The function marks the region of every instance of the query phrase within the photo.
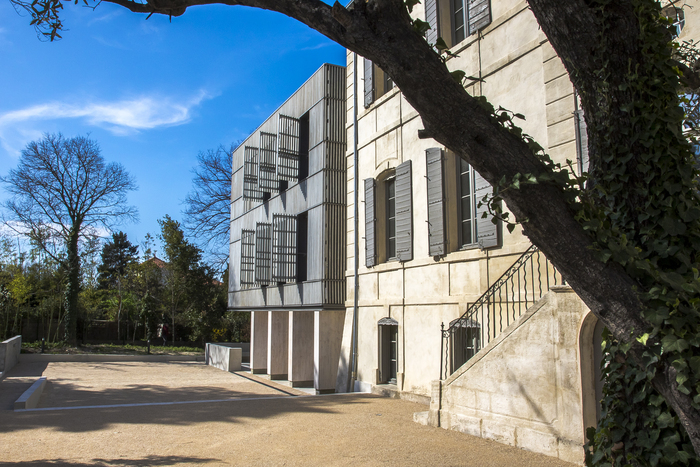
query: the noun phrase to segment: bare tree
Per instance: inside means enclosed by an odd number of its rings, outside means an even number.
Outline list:
[[[4,203],[9,219],[20,224],[28,236],[67,270],[67,284],[65,297],[66,317],[65,339],[72,345],[76,344],[78,301],[80,282],[79,240],[98,227],[110,227],[121,222],[138,218],[136,208],[127,205],[126,194],[136,188],[134,180],[120,164],[105,162],[97,142],[87,137],[65,138],[60,134],[45,134],[41,140],[30,142],[22,152],[17,168],[10,171],[8,176],[0,178],[12,198]],[[65,255],[58,254],[49,246],[57,241],[65,245]]]
[[[275,11],[296,19],[378,65],[396,84],[410,105],[420,114],[424,127],[418,136],[434,139],[459,155],[494,186],[517,220],[524,221],[523,233],[547,255],[591,310],[629,350],[633,359],[646,367],[649,381],[674,409],[692,441],[696,453],[700,453],[700,370],[693,371],[700,358],[699,280],[692,272],[698,270],[700,243],[700,200],[697,193],[695,160],[682,130],[683,113],[678,96],[680,83],[693,81],[694,70],[675,59],[668,20],[663,20],[658,0],[526,0],[540,27],[565,66],[581,100],[589,137],[590,175],[584,190],[576,190],[566,172],[556,170],[543,153],[543,148],[514,125],[507,112],[498,112],[482,97],[469,95],[464,86],[463,77],[451,73],[440,53],[442,43],[430,44],[424,39],[428,24],[410,15],[417,0],[359,0],[346,7],[317,0],[148,0],[144,3],[131,0],[106,0],[137,13],[181,16],[189,6],[209,4],[241,5]],[[55,0],[10,0],[31,12],[39,32],[52,40],[62,27],[59,15],[62,3]]]
[[[241,141],[231,144],[228,149],[221,145],[215,150],[211,149],[198,153],[198,166],[193,169],[192,191],[189,192],[184,202],[185,206],[185,226],[191,233],[191,237],[198,239],[198,243],[209,255],[211,259],[222,270],[228,259],[228,249],[230,222],[232,155],[234,150],[240,145]]]

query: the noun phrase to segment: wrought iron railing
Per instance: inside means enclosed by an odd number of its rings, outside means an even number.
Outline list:
[[[451,322],[447,328],[442,324],[442,335],[440,360],[440,380],[445,379],[465,363],[519,317],[548,291],[552,285],[566,284],[561,275],[536,246],[532,245],[515,262],[477,301],[469,305],[465,313],[459,318]]]

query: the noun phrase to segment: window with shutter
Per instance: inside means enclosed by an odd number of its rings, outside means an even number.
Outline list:
[[[263,192],[270,192],[278,190],[278,179],[276,173],[276,168],[277,138],[275,134],[260,132],[260,139],[258,177],[258,183]]]
[[[396,170],[395,186],[396,192],[395,200],[396,216],[396,257],[401,261],[408,261],[413,259],[413,232],[412,225],[413,221],[412,204],[412,180],[411,161],[409,160],[398,166]]]
[[[468,163],[459,157],[457,157],[457,164],[459,176],[458,184],[459,188],[458,197],[459,228],[458,231],[460,248],[477,243],[477,220],[476,216],[477,212],[476,206],[479,202],[475,195],[474,175],[474,171]]]
[[[272,245],[271,230],[271,223],[256,223],[255,240],[256,245],[255,252],[255,281],[258,286],[266,286],[270,284],[271,278],[271,249]]]
[[[579,109],[574,112],[576,128],[577,152],[578,166],[581,173],[588,171],[589,161],[587,129],[583,111],[584,110]]]
[[[446,254],[446,247],[444,197],[444,180],[443,176],[444,156],[442,149],[438,148],[430,148],[426,150],[427,178],[428,223],[429,253],[430,256],[437,256]]]
[[[251,230],[242,230],[241,237],[241,254],[240,281],[241,289],[248,289],[255,285],[255,278],[254,274],[255,270],[255,231]]]
[[[438,0],[425,0],[425,21],[430,24],[430,29],[426,33],[426,38],[429,44],[433,45],[441,35],[440,32],[440,24],[438,12]]]
[[[364,180],[365,190],[365,232],[366,266],[369,267],[375,266],[377,261],[375,236],[376,230],[375,194],[376,190],[376,181],[372,178]]]
[[[500,226],[498,221],[494,223],[492,214],[489,212],[487,204],[482,202],[483,197],[492,195],[493,191],[490,185],[478,172],[474,171],[474,193],[476,204],[483,204],[477,208],[477,238],[480,249],[496,247],[500,245]],[[486,213],[485,217],[482,215]]]
[[[244,188],[243,195],[244,199],[262,200],[262,192],[259,188],[258,183],[258,148],[254,147],[245,146],[244,151]]]
[[[366,109],[377,99],[391,90],[394,86],[393,82],[390,77],[386,74],[370,60],[364,59],[364,105]]]
[[[272,262],[273,266],[272,275],[273,282],[284,283],[296,282],[297,246],[297,220],[296,216],[284,215],[273,215],[272,231],[273,235],[272,244]]]
[[[490,0],[463,0],[468,2],[468,11],[467,15],[468,19],[468,36],[476,33],[491,23],[491,17]]]
[[[365,58],[364,61],[364,105],[367,109],[374,101],[374,85],[373,80],[374,76],[373,69],[373,65],[372,61]]]
[[[299,168],[300,144],[300,121],[298,119],[280,114],[278,126],[278,149],[277,174],[280,180],[291,182],[296,182],[298,178]]]

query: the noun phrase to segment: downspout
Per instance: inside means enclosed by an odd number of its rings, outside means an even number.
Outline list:
[[[351,374],[348,380],[348,392],[354,392],[355,388],[355,382],[357,378],[358,319],[359,297],[359,277],[358,273],[359,269],[359,222],[358,218],[359,214],[359,198],[358,194],[359,186],[358,175],[359,177],[358,162],[358,136],[357,107],[358,103],[357,94],[357,65],[358,55],[353,52],[353,151],[354,183],[354,299],[352,329],[352,349],[350,366]]]

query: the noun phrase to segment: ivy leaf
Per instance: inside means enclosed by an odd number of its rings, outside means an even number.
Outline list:
[[[674,334],[670,334],[665,336],[662,340],[662,345],[665,352],[681,352],[689,348],[689,346],[686,340],[677,338]]]
[[[430,29],[431,29],[430,24],[426,22],[419,19],[415,19],[413,22],[413,26],[414,30],[420,34],[421,36],[425,36],[426,32]]]
[[[643,345],[646,346],[646,343],[649,337],[649,333],[646,333],[641,336],[640,336],[635,339]]]
[[[462,84],[466,74],[463,70],[457,70],[450,72],[450,73],[452,77],[457,83]]]

